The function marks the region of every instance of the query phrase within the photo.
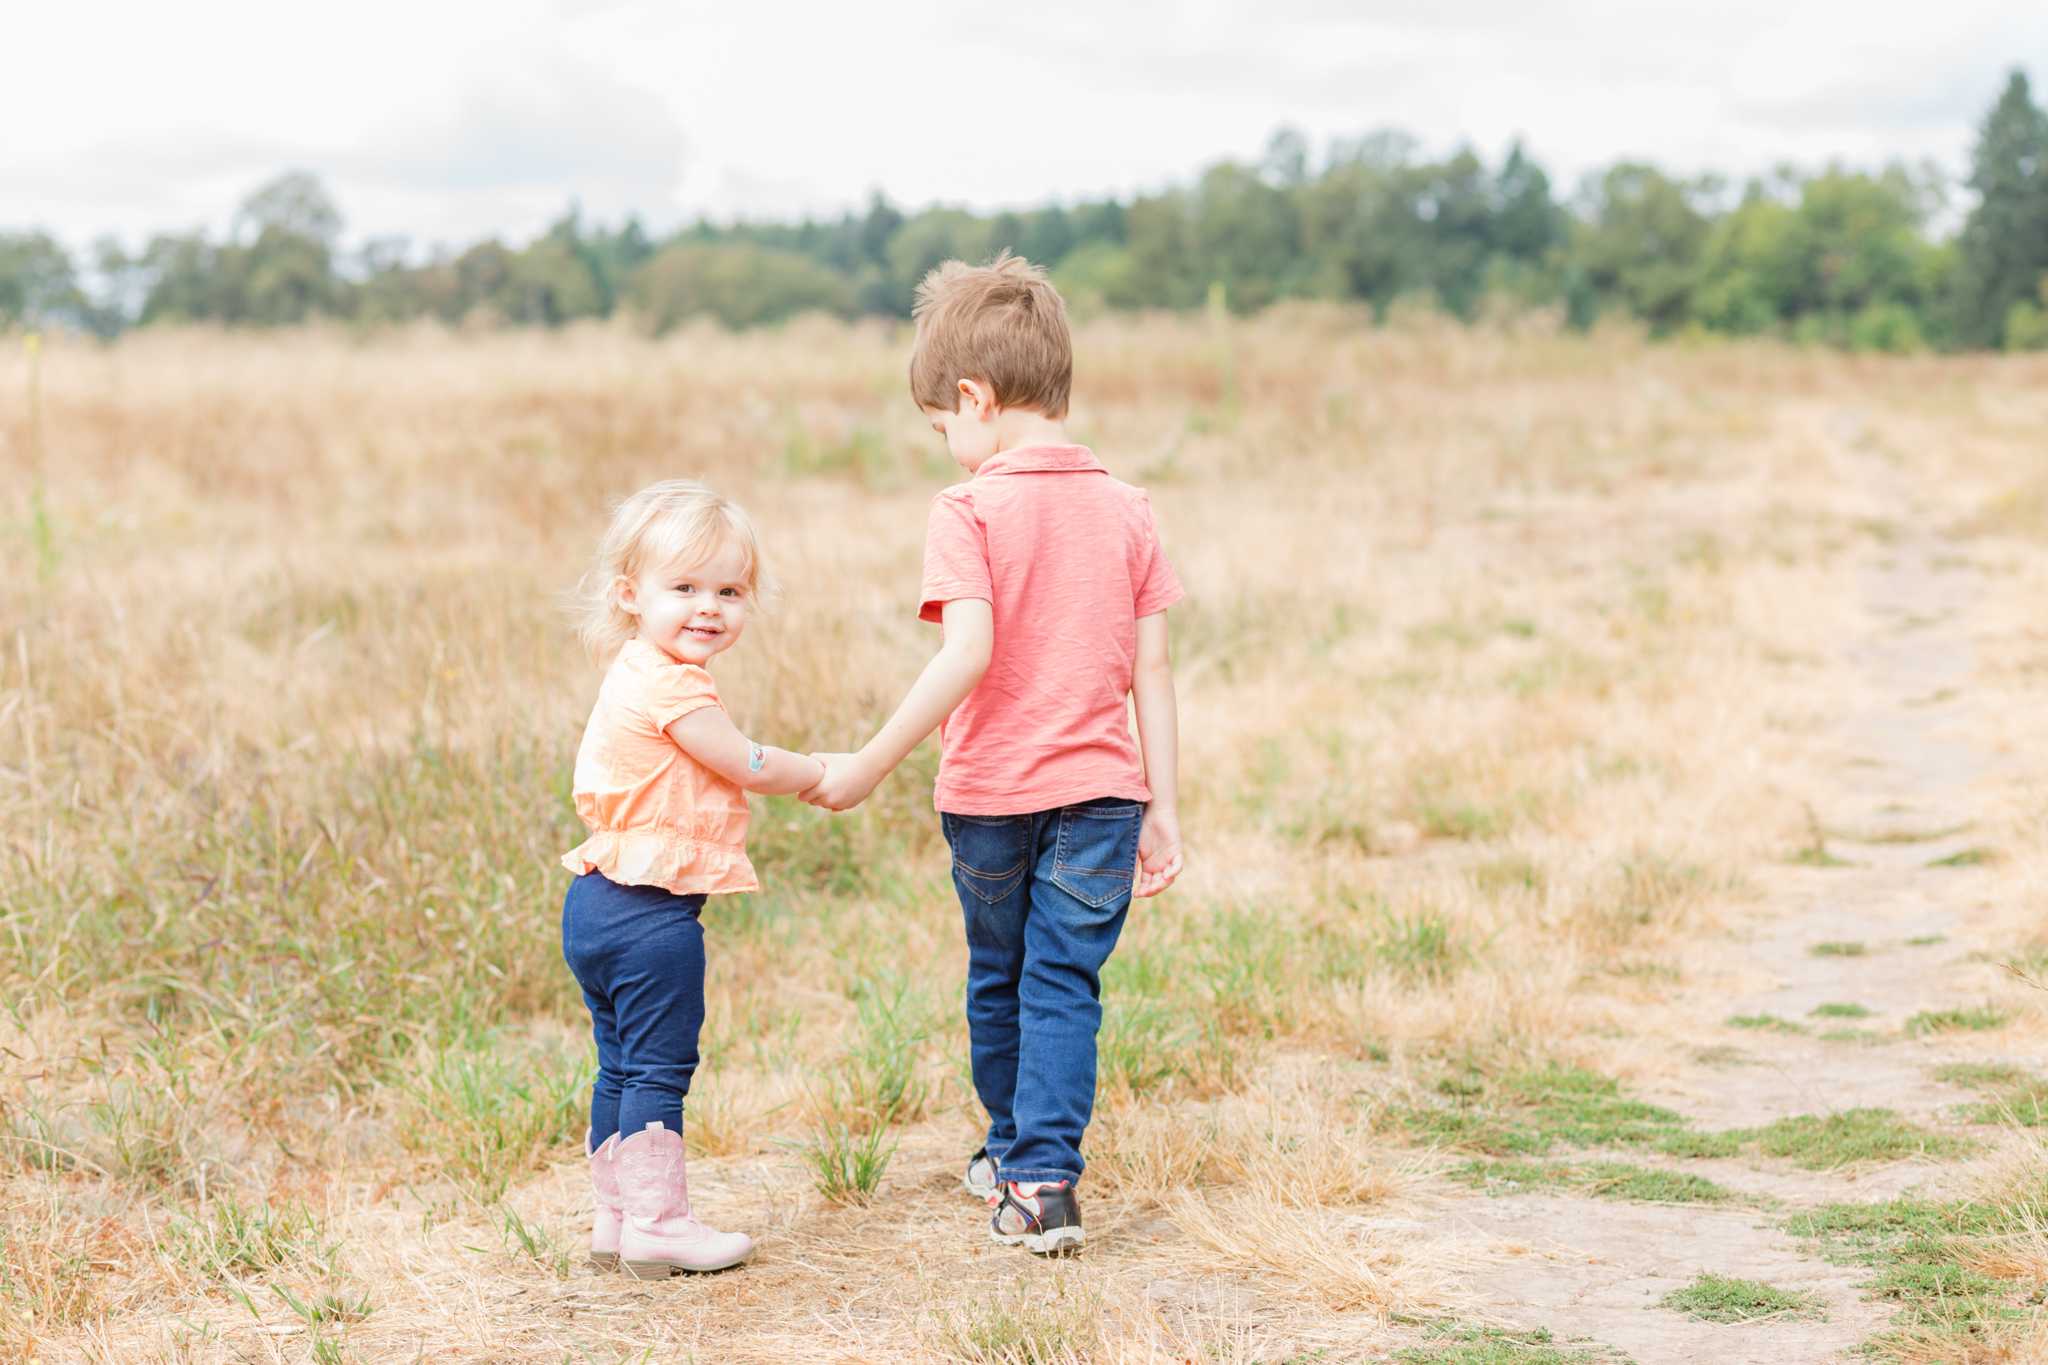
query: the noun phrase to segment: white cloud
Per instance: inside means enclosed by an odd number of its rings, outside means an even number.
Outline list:
[[[1429,6],[1374,0],[1052,0],[1005,18],[932,0],[793,0],[745,6],[688,0],[356,0],[345,11],[303,0],[71,0],[13,12],[9,47],[40,54],[0,83],[0,125],[26,132],[0,143],[0,224],[45,223],[69,238],[227,221],[241,195],[279,170],[303,165],[328,177],[357,237],[395,232],[458,242],[492,231],[530,235],[574,199],[604,219],[637,210],[658,227],[702,213],[776,215],[858,208],[877,186],[909,205],[940,201],[989,206],[1146,188],[1187,177],[1218,155],[1253,156],[1278,124],[1324,139],[1393,124],[1411,129],[1434,151],[1468,140],[1495,157],[1520,136],[1562,185],[1621,156],[1652,159],[1684,173],[1934,157],[1959,170],[1977,122],[2015,63],[2048,81],[2048,8],[2033,0],[1718,0],[1448,0]]]
[[[420,236],[462,240],[496,232],[529,232],[537,221],[557,215],[573,197],[590,216],[610,221],[632,212],[670,220],[680,211],[675,196],[683,178],[688,142],[667,103],[645,90],[621,83],[591,64],[567,58],[547,58],[519,71],[478,81],[451,115],[431,122],[393,121],[367,138],[362,149],[331,161],[334,183],[351,200],[361,199],[379,220],[412,219]]]

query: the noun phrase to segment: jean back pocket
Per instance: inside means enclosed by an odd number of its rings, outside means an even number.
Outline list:
[[[942,830],[952,851],[956,885],[984,902],[995,903],[1018,891],[1030,869],[1030,817],[979,817],[942,813]]]
[[[1092,908],[1103,908],[1120,899],[1128,900],[1133,887],[1143,808],[1136,804],[1102,804],[1073,806],[1060,811],[1058,840],[1052,880],[1071,896]]]

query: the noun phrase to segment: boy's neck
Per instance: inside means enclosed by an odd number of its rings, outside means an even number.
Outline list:
[[[1051,418],[1034,409],[999,409],[992,418],[995,428],[996,444],[994,450],[970,467],[970,472],[976,472],[986,460],[1007,452],[1028,447],[1072,444],[1064,420]]]

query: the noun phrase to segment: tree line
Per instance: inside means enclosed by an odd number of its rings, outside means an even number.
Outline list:
[[[0,325],[70,325],[109,335],[128,327],[201,321],[267,327],[326,317],[373,323],[428,317],[549,326],[624,313],[655,332],[704,315],[736,329],[811,311],[907,317],[921,276],[945,258],[983,259],[1005,248],[1048,266],[1065,294],[1087,307],[1188,309],[1219,297],[1242,312],[1291,298],[1363,302],[1382,312],[1408,298],[1469,320],[1490,309],[1555,307],[1578,327],[1619,312],[1662,334],[1693,328],[1871,349],[2048,348],[2048,119],[2017,70],[1982,122],[1965,186],[1973,200],[1958,232],[1939,238],[1931,230],[1946,190],[1932,171],[1829,169],[1752,179],[1736,194],[1717,177],[1677,178],[1641,162],[1618,163],[1561,198],[1543,169],[1518,145],[1495,167],[1468,149],[1431,161],[1407,135],[1387,131],[1332,146],[1318,166],[1300,133],[1277,133],[1259,161],[1213,164],[1193,184],[1150,195],[984,215],[942,206],[908,214],[876,195],[864,213],[798,223],[700,221],[657,241],[634,219],[616,228],[585,223],[574,210],[522,248],[491,239],[419,262],[395,239],[340,253],[341,215],[315,177],[285,174],[247,200],[227,236],[160,234],[134,255],[112,241],[97,246],[87,271],[46,232],[0,233]]]

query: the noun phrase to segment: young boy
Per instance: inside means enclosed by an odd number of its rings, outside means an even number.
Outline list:
[[[984,268],[949,261],[920,286],[909,375],[913,395],[971,478],[933,499],[919,618],[943,623],[943,645],[885,727],[856,755],[824,755],[827,776],[803,798],[838,811],[856,805],[938,725],[944,749],[936,795],[970,947],[967,1004],[974,1084],[991,1120],[985,1145],[967,1162],[966,1187],[993,1206],[992,1239],[1050,1256],[1076,1252],[1085,1241],[1075,1187],[1085,1167],[1078,1147],[1093,1112],[1101,968],[1117,942],[1131,899],[1163,892],[1183,868],[1177,816],[1177,722],[1165,610],[1183,596],[1143,492],[1118,482],[1065,431],[1073,359],[1063,303],[1040,269],[1006,253]],[[1134,699],[1138,742],[1132,742],[1125,698]]]

